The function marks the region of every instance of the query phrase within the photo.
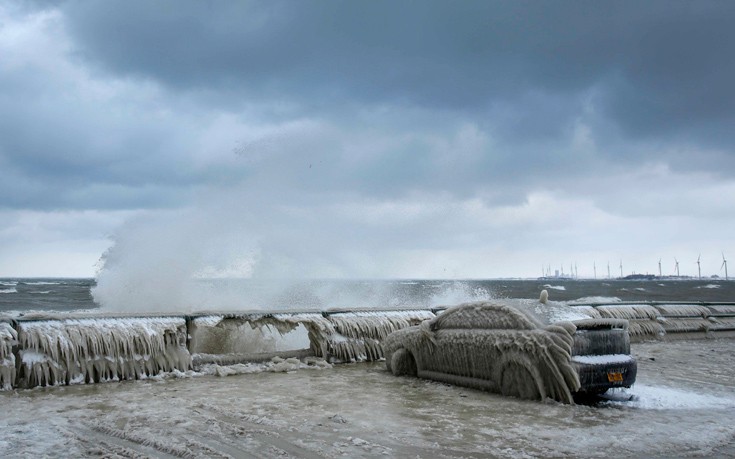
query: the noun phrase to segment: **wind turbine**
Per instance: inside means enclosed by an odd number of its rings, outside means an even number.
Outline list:
[[[658,262],[659,273],[659,277],[663,277],[662,276],[661,259],[661,257]]]
[[[593,265],[594,277],[596,280],[596,262],[593,261]]]
[[[608,260],[607,267],[608,278],[609,280],[611,276],[610,273],[610,265]]]
[[[675,256],[675,264],[676,276],[679,277],[680,277],[679,268],[679,263]]]
[[[727,265],[727,260],[725,259],[724,252],[722,252],[722,254],[723,262],[721,266],[721,271],[724,266],[725,274],[725,280],[728,280]]]
[[[620,276],[622,279],[623,275],[623,271],[622,258],[620,261]]]
[[[698,277],[701,281],[701,267],[700,262],[701,254],[699,254],[698,258],[696,264],[697,262],[698,268]]]

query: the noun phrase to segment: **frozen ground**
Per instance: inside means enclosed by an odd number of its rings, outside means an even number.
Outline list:
[[[633,350],[639,361],[638,383],[625,394],[637,396],[632,402],[608,401],[592,406],[529,402],[413,378],[396,378],[385,371],[383,363],[346,365],[285,373],[257,373],[223,377],[209,376],[0,392],[0,456],[5,457],[341,457],[560,457],[735,457],[735,339],[633,344]]]

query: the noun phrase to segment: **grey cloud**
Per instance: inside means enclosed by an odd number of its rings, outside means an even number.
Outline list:
[[[578,176],[599,174],[617,160],[632,163],[660,160],[682,167],[731,171],[732,135],[726,127],[732,117],[732,58],[723,54],[734,35],[726,25],[734,9],[722,3],[680,3],[396,2],[283,2],[218,4],[201,2],[68,2],[59,6],[66,31],[72,36],[71,55],[61,55],[98,81],[111,81],[126,88],[112,100],[84,101],[85,85],[70,88],[53,76],[32,71],[1,75],[5,99],[0,147],[10,206],[68,207],[125,207],[169,206],[186,199],[192,188],[247,181],[252,192],[291,198],[342,192],[378,198],[399,197],[419,192],[446,192],[464,197],[478,195],[495,203],[521,202],[530,189],[573,184]],[[206,128],[223,112],[240,122],[229,135],[243,143],[206,143]],[[194,156],[231,148],[233,160],[196,165]],[[483,141],[469,149],[456,140],[464,126],[474,126]],[[712,145],[707,162],[671,151],[679,142],[693,150]],[[237,131],[246,124],[271,124],[277,132],[262,136]],[[587,128],[593,145],[586,149],[572,145],[580,124]],[[293,119],[317,120],[315,125],[294,132],[285,127]],[[142,88],[153,86],[155,97],[147,98]],[[150,115],[165,106],[166,116]]]
[[[352,100],[367,103],[416,104],[428,108],[483,111],[503,102],[515,103],[532,90],[572,98],[597,86],[604,91],[601,108],[626,134],[643,138],[691,131],[696,141],[733,141],[727,132],[719,132],[715,140],[690,128],[692,124],[725,123],[732,121],[735,71],[730,51],[735,44],[735,5],[721,2],[554,2],[477,2],[284,2],[217,4],[197,2],[132,3],[71,2],[66,9],[69,29],[76,40],[80,56],[108,72],[154,79],[179,90],[223,88],[242,94],[244,98],[285,97],[299,102],[305,110],[320,110]]]

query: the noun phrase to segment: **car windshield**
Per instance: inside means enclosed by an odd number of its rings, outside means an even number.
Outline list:
[[[561,302],[552,302],[542,303],[537,300],[499,300],[499,304],[505,304],[514,307],[530,317],[543,324],[546,325],[562,321],[572,321],[585,319],[589,319],[590,316],[573,307]]]

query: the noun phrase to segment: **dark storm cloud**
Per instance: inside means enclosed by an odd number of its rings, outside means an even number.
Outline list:
[[[271,197],[293,190],[327,195],[341,192],[380,199],[420,192],[446,192],[465,197],[479,195],[491,202],[520,202],[531,191],[603,172],[614,161],[636,166],[647,161],[663,161],[679,171],[697,168],[725,175],[733,170],[734,58],[734,7],[727,3],[701,2],[281,2],[66,2],[57,7],[59,25],[49,36],[70,41],[67,48],[51,50],[37,45],[21,52],[50,56],[75,70],[16,66],[1,74],[0,189],[6,197],[3,206],[51,208],[133,208],[176,205],[194,187],[245,180]],[[223,113],[239,119],[228,131],[215,120]],[[293,121],[313,120],[312,124],[292,131],[286,126]],[[282,132],[247,134],[252,125]],[[14,11],[20,18],[33,10],[25,3]],[[237,159],[222,160],[224,151]]]
[[[283,97],[299,102],[302,110],[332,109],[348,100],[363,103],[413,104],[426,108],[481,112],[503,103],[513,103],[533,92],[571,98],[594,89],[601,110],[625,136],[644,139],[673,135],[691,141],[731,147],[732,134],[723,128],[733,122],[735,95],[731,82],[735,80],[732,52],[735,46],[735,4],[726,2],[270,2],[222,4],[206,2],[124,2],[115,4],[95,2],[69,3],[64,11],[81,56],[107,72],[152,79],[179,90],[224,90],[249,98]],[[564,122],[530,123],[522,115],[517,122],[530,128],[513,138],[547,135],[549,130],[564,130]],[[528,107],[530,113],[541,111],[553,116],[553,109],[543,104]],[[570,121],[570,111],[560,106],[556,119]]]

